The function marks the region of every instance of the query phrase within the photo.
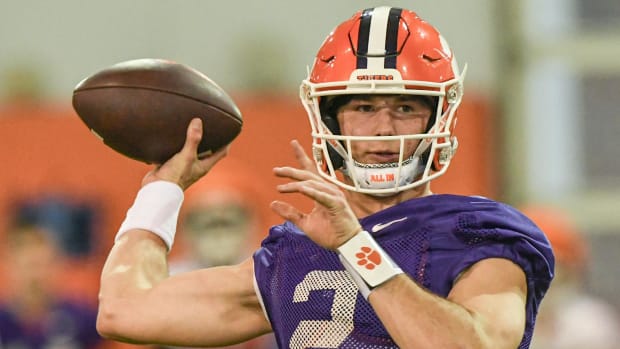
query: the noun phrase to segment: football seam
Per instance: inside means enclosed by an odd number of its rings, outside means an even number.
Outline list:
[[[207,103],[201,100],[194,97],[168,90],[154,88],[150,87],[136,86],[127,86],[105,85],[107,86],[91,87],[82,88],[74,90],[74,94],[85,91],[92,90],[112,88],[142,89],[167,93],[179,96],[193,100],[202,104],[210,106],[222,112],[242,124],[242,117],[239,118],[234,115],[226,110],[212,104]]]

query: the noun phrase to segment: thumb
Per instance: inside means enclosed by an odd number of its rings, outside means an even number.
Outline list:
[[[186,132],[186,137],[184,146],[182,152],[196,156],[198,149],[199,144],[202,138],[203,130],[202,120],[199,118],[193,118],[190,122]]]

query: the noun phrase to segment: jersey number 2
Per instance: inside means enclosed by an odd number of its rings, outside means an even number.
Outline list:
[[[354,326],[354,313],[358,288],[346,271],[326,271],[316,270],[307,274],[302,282],[296,286],[293,299],[295,303],[308,301],[311,291],[328,290],[334,290],[333,303],[331,307],[332,320],[305,320],[300,322],[292,336],[289,345],[290,349],[301,349],[310,347],[333,348],[338,348],[353,330]]]

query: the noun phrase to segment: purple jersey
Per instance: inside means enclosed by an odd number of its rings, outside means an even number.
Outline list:
[[[433,195],[407,201],[364,218],[360,221],[364,229],[370,232],[392,258],[415,282],[439,296],[446,297],[459,274],[481,259],[497,257],[511,260],[522,268],[526,275],[528,288],[525,332],[519,348],[529,348],[538,307],[553,277],[554,259],[549,242],[541,231],[527,218],[511,207],[485,198],[450,195]],[[340,262],[336,253],[319,247],[294,225],[288,222],[271,228],[270,233],[254,256],[256,283],[280,348],[397,348],[370,305],[362,296]]]

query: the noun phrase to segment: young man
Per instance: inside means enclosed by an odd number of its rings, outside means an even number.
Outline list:
[[[455,112],[461,100],[463,77],[444,38],[413,12],[384,6],[359,12],[332,31],[319,51],[309,78],[302,83],[301,96],[313,129],[313,162],[295,140],[292,144],[299,166],[274,168],[275,175],[291,180],[277,188],[281,193],[300,193],[315,201],[314,210],[305,214],[286,202],[274,201],[271,208],[288,222],[273,228],[254,257],[237,265],[207,269],[168,277],[166,256],[174,237],[175,225],[184,190],[210,170],[227,152],[226,148],[201,161],[195,156],[202,129],[199,119],[191,122],[183,150],[144,178],[143,185],[119,232],[102,274],[98,328],[102,335],[131,342],[210,346],[236,343],[273,331],[281,348],[528,348],[538,307],[553,275],[553,257],[547,240],[535,225],[511,207],[483,198],[432,194],[429,181],[444,173],[457,146],[451,133]]]

